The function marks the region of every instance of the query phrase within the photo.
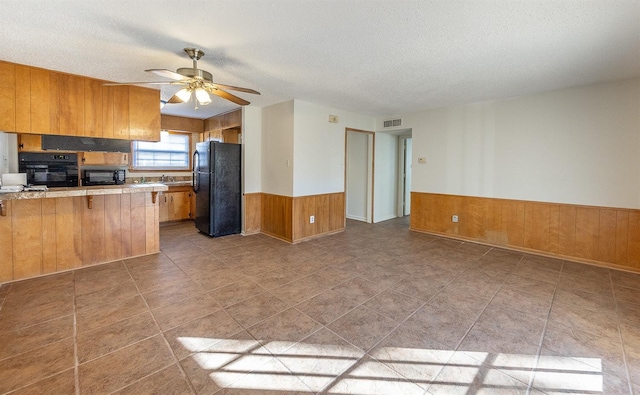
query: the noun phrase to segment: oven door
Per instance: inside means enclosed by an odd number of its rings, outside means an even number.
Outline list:
[[[33,185],[45,185],[48,187],[78,187],[78,173],[77,166],[58,164],[26,164],[25,169],[27,177],[27,183]]]

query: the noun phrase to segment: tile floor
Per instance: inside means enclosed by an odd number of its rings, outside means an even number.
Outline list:
[[[621,272],[409,232],[405,218],[372,225],[348,221],[346,232],[293,246],[262,235],[208,238],[195,232],[192,222],[160,228],[162,253],[0,286],[0,393],[23,394],[259,394],[294,393],[371,394],[619,394],[640,393],[640,275]]]

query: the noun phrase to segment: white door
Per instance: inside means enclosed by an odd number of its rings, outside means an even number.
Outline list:
[[[346,187],[346,218],[367,222],[371,222],[371,211],[372,155],[370,144],[371,134],[352,131],[347,131],[346,148],[347,152]]]

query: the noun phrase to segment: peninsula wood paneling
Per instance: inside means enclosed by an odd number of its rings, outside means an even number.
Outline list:
[[[42,239],[42,203],[41,199],[34,199],[32,200],[17,200],[13,201],[12,223],[13,241],[13,262],[20,262],[20,265],[14,265],[13,272],[15,278],[23,278],[30,277],[42,274],[42,252],[43,248]]]
[[[412,192],[411,225],[412,230],[436,233],[512,248],[591,263],[640,271],[640,210],[498,199]],[[456,224],[451,221],[451,215],[458,215],[460,221]]]
[[[12,263],[13,259],[13,247],[12,236],[13,232],[12,227],[12,201],[8,200],[2,201],[6,216],[0,216],[0,282],[5,282],[13,279],[13,267]]]
[[[56,231],[57,271],[72,269],[82,266],[82,219],[83,207],[86,203],[86,198],[80,197],[54,198],[56,205]]]
[[[93,195],[92,200],[92,208],[88,208],[88,200],[87,196],[38,199],[29,199],[4,201],[7,216],[0,216],[0,282],[15,280],[141,255],[159,252],[158,202],[152,203],[151,193],[126,193],[121,195]]]
[[[297,242],[322,235],[344,230],[345,213],[344,210],[344,193],[334,193],[332,194],[323,194],[297,197],[293,198],[293,242]],[[314,223],[310,224],[310,216],[314,216]]]
[[[261,211],[262,207],[261,200],[261,193],[250,193],[248,194],[244,194],[244,233],[248,235],[251,234],[259,233],[261,229]]]
[[[57,272],[57,250],[56,209],[55,199],[43,199],[42,202],[42,259],[42,273],[46,274]]]

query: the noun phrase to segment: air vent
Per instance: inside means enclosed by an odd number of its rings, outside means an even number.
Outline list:
[[[384,128],[393,127],[401,126],[402,122],[402,120],[400,119],[395,119],[393,120],[388,120],[384,121]]]

